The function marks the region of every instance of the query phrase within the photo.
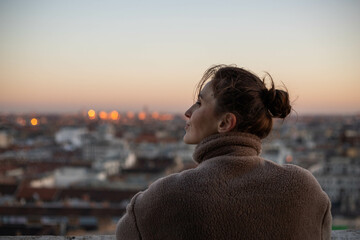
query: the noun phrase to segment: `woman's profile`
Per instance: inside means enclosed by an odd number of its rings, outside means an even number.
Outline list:
[[[185,128],[184,142],[188,144],[197,144],[193,157],[198,164],[196,168],[167,176],[156,181],[146,190],[135,195],[127,207],[126,213],[118,222],[116,232],[117,239],[331,239],[331,216],[329,199],[316,180],[308,171],[294,165],[280,165],[260,157],[261,147],[261,140],[271,132],[273,118],[285,118],[291,112],[288,91],[276,89],[270,76],[270,88],[266,87],[265,80],[246,70],[234,66],[218,65],[207,69],[198,85],[198,100],[185,113],[187,120]]]

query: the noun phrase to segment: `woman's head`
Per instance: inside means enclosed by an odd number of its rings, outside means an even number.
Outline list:
[[[269,90],[265,84],[265,77],[262,81],[259,77],[248,71],[238,67],[223,65],[218,65],[207,69],[198,85],[198,96],[205,88],[210,87],[211,93],[214,99],[214,115],[216,119],[220,120],[233,115],[234,121],[228,130],[251,133],[256,135],[261,138],[265,138],[270,132],[272,128],[272,118],[284,118],[290,113],[291,109],[288,92],[284,90],[275,89],[273,80],[269,74],[270,86]],[[189,112],[191,108],[184,114],[191,120],[191,116],[193,112]]]

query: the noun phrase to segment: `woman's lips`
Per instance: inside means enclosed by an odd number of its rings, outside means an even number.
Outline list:
[[[185,130],[187,130],[190,126],[191,125],[187,123],[185,127]]]

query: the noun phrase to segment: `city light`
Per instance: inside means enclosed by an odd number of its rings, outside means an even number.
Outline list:
[[[36,118],[32,118],[31,121],[31,125],[35,126],[38,125],[38,120]]]
[[[159,117],[159,113],[157,112],[153,112],[152,115],[153,120],[154,119],[158,119]]]
[[[163,115],[159,116],[159,120],[164,121],[169,121],[174,119],[174,116],[171,114],[161,114]]]
[[[118,112],[114,110],[114,112],[113,110],[110,114],[110,118],[113,120],[117,120],[120,119],[120,116]]]
[[[126,116],[128,116],[126,117],[130,119],[134,118],[134,113],[130,111],[128,112],[127,112]]]
[[[290,155],[287,155],[285,160],[287,163],[291,163],[293,159],[294,158]]]
[[[104,120],[108,119],[108,114],[106,112],[102,111],[100,111],[99,114],[100,119]]]
[[[138,115],[138,119],[141,120],[145,120],[146,116],[146,113],[142,111],[143,112],[139,112]]]
[[[89,119],[93,120],[93,118],[94,120],[96,116],[96,112],[92,109],[91,108],[88,112],[88,115]]]

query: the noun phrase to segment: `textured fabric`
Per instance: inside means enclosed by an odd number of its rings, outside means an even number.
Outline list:
[[[254,135],[241,133],[230,133],[213,135],[203,140],[195,149],[194,158],[199,164],[195,169],[188,170],[162,178],[150,185],[148,189],[135,195],[127,207],[126,214],[119,220],[116,231],[117,239],[218,239],[330,239],[331,227],[330,201],[310,172],[294,165],[279,165],[259,157],[261,149],[261,140]]]

